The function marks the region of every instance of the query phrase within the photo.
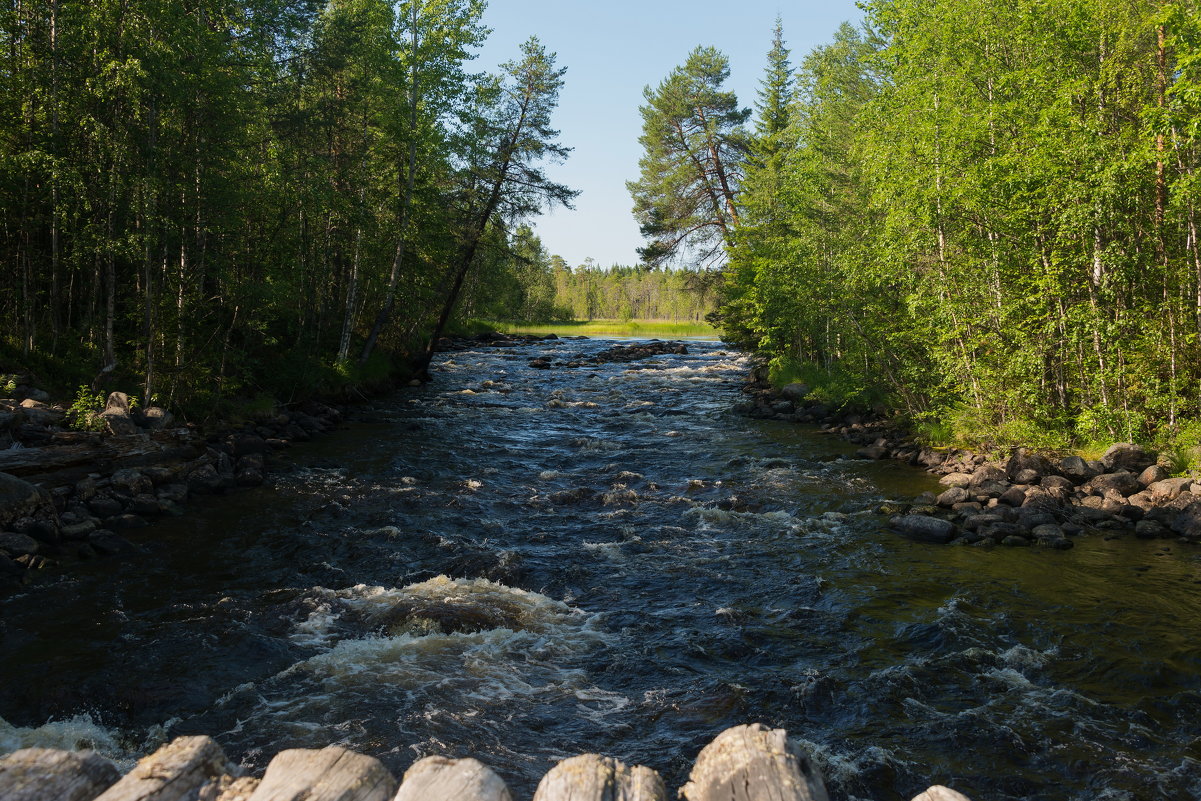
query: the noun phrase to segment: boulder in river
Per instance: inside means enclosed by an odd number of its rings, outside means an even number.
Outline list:
[[[949,521],[927,515],[915,514],[909,514],[894,517],[890,519],[889,524],[891,528],[904,536],[917,541],[944,544],[949,542],[955,537],[956,527]]]

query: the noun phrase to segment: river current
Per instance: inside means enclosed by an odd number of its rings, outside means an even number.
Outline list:
[[[257,771],[280,749],[342,744],[379,757],[397,774],[424,754],[474,755],[497,770],[520,799],[558,758],[593,751],[656,768],[677,788],[701,747],[727,726],[756,721],[786,729],[816,756],[835,799],[906,800],[933,782],[950,785],[976,799],[1184,799],[1201,797],[1201,551],[1173,542],[1080,536],[1073,551],[937,546],[910,542],[889,533],[875,507],[937,486],[929,475],[898,464],[857,460],[850,446],[810,428],[731,414],[747,369],[744,357],[713,342],[689,342],[689,352],[630,363],[532,369],[529,359],[584,360],[613,342],[560,340],[517,349],[486,347],[439,356],[432,383],[359,408],[347,429],[291,451],[293,466],[265,487],[192,503],[188,515],[128,534],[147,551],[126,561],[98,560],[0,602],[0,752],[28,745],[96,748],[126,765],[168,737],[213,734],[232,758]]]

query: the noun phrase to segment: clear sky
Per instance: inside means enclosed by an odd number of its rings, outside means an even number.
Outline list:
[[[537,219],[534,224],[547,249],[577,266],[590,256],[603,266],[637,263],[635,248],[642,244],[624,182],[637,178],[643,86],[656,85],[698,45],[716,46],[731,59],[731,77],[728,83],[744,106],[753,108],[776,16],[781,16],[794,67],[813,47],[829,42],[840,23],[862,19],[854,0],[617,0],[491,0],[483,21],[494,31],[470,69],[494,71],[499,64],[517,57],[520,42],[536,34],[549,51],[558,53],[558,65],[568,67],[556,121],[564,145],[575,148],[567,162],[550,170],[550,178],[582,191],[572,211],[558,209]]]

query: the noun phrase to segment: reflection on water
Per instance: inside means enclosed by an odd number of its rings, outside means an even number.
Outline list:
[[[434,384],[375,403],[347,430],[295,450],[296,468],[264,487],[195,508],[195,514],[135,533],[150,553],[131,562],[98,562],[4,602],[0,659],[0,747],[88,745],[126,760],[170,736],[213,733],[233,757],[258,770],[280,748],[342,743],[379,756],[397,773],[426,753],[480,756],[526,796],[554,759],[594,750],[655,767],[678,787],[698,749],[726,726],[755,720],[787,728],[817,755],[836,799],[906,799],[933,782],[949,783],[978,799],[1175,799],[1201,797],[1201,573],[1197,551],[1174,542],[1082,538],[1071,552],[929,546],[891,536],[871,510],[884,498],[915,495],[935,484],[929,476],[899,465],[854,460],[847,445],[804,427],[733,417],[746,365],[716,343],[689,343],[690,354],[572,369],[532,370],[528,359],[581,360],[609,343],[560,340],[535,350],[483,349],[444,356]]]

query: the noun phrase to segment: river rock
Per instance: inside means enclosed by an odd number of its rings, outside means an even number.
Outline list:
[[[1157,481],[1148,486],[1153,502],[1162,503],[1173,500],[1191,488],[1194,480],[1190,477],[1183,477],[1179,478],[1168,478]]]
[[[158,431],[168,428],[174,424],[174,417],[170,411],[156,406],[151,406],[144,409],[140,417],[141,422],[146,429],[153,431]]]
[[[153,482],[136,469],[122,469],[114,472],[110,478],[110,482],[113,488],[119,492],[132,496],[153,491]]]
[[[19,579],[25,574],[26,570],[25,566],[0,552],[0,579],[10,580],[13,579]]]
[[[1086,491],[1096,494],[1104,495],[1107,491],[1112,490],[1124,497],[1132,495],[1139,491],[1143,488],[1135,474],[1125,471],[1104,474],[1093,477],[1085,486]]]
[[[1052,523],[1044,523],[1034,527],[1031,531],[1032,536],[1038,540],[1053,539],[1065,536],[1063,531],[1060,526]]]
[[[238,486],[249,487],[258,486],[264,483],[264,477],[261,470],[253,467],[247,467],[237,471],[236,476],[236,482]]]
[[[532,801],[608,801],[613,798],[629,801],[667,801],[667,794],[662,780],[654,770],[641,766],[629,767],[619,760],[592,754],[586,754],[562,760],[545,775],[538,785]]]
[[[982,526],[977,530],[984,536],[997,542],[1001,542],[1010,537],[1025,537],[1025,532],[1023,528],[1015,522],[993,522]]]
[[[1154,508],[1155,504],[1152,494],[1149,490],[1144,490],[1127,497],[1126,502],[1133,507],[1137,508],[1144,513]]]
[[[193,469],[188,475],[187,484],[190,493],[199,493],[214,492],[221,488],[221,478],[216,468],[210,464],[202,464]]]
[[[966,488],[970,486],[972,481],[972,475],[960,472],[954,472],[946,475],[939,479],[939,483],[945,486],[953,488]]]
[[[1091,478],[1101,472],[1087,462],[1080,456],[1073,455],[1065,457],[1061,460],[1060,467],[1061,472],[1066,476],[1074,479],[1076,483],[1081,483]]]
[[[1138,480],[1141,486],[1145,488],[1156,482],[1168,479],[1170,475],[1166,469],[1155,463],[1143,470],[1138,476]]]
[[[1019,535],[1007,535],[1000,542],[1001,546],[1014,547],[1026,547],[1032,544],[1031,540]]]
[[[550,369],[552,365],[550,359],[543,357],[538,357],[527,363],[529,367],[537,369]]]
[[[143,517],[154,517],[161,514],[161,506],[158,500],[154,495],[147,493],[142,493],[133,497],[130,501],[128,510],[131,514]]]
[[[100,518],[107,518],[121,514],[124,510],[123,505],[118,501],[112,497],[106,494],[98,494],[87,502],[86,506],[92,514]]]
[[[251,797],[251,801],[390,801],[396,792],[396,781],[379,760],[335,745],[320,749],[293,749],[282,751],[271,760],[260,784]]]
[[[96,523],[91,518],[69,525],[64,525],[60,531],[62,537],[68,540],[79,540],[86,539],[89,534],[96,529]]]
[[[5,552],[12,557],[35,554],[39,551],[39,544],[37,540],[27,534],[15,532],[0,532],[0,550]]]
[[[970,494],[965,488],[952,486],[936,497],[936,504],[943,507],[953,507],[957,505],[968,501]]]
[[[452,759],[440,756],[430,756],[416,761],[405,773],[399,790],[393,801],[511,801],[511,796],[503,780],[489,768],[474,758]]]
[[[114,555],[132,552],[138,550],[130,541],[108,529],[99,529],[89,533],[87,543],[98,552],[107,555]]]
[[[134,769],[97,798],[96,801],[189,801],[196,798],[203,787],[223,775],[229,775],[235,771],[216,742],[206,736],[189,736],[176,739],[140,761]]]
[[[1171,530],[1184,537],[1192,539],[1201,538],[1201,499],[1195,500],[1177,514],[1170,524]]]
[[[1137,474],[1146,468],[1156,463],[1156,456],[1148,452],[1140,445],[1129,443],[1118,443],[1109,447],[1102,456],[1101,461],[1105,468],[1111,470],[1124,470]]]
[[[1015,451],[1006,464],[1006,475],[1016,483],[1037,483],[1040,478],[1055,472],[1055,468],[1047,458],[1037,453],[1024,448],[1020,448]]]
[[[990,464],[986,464],[979,467],[972,473],[970,485],[971,488],[979,488],[985,485],[996,484],[1008,484],[1006,472],[999,467]]]
[[[187,500],[189,493],[188,485],[181,483],[172,483],[161,486],[157,489],[156,495],[159,500],[174,503],[182,503]]]
[[[950,542],[955,536],[955,526],[949,521],[921,514],[909,514],[891,518],[889,522],[890,527],[904,536],[918,541],[942,544]]]
[[[10,523],[20,518],[34,515],[41,511],[52,510],[52,500],[34,485],[6,473],[0,473],[0,526]]]
[[[1056,489],[1061,489],[1071,491],[1075,489],[1075,484],[1069,479],[1065,477],[1057,475],[1045,475],[1038,484],[1042,487],[1049,490]]]
[[[41,748],[28,748],[16,751],[0,759],[0,798],[11,801],[91,801],[118,781],[121,775],[114,764],[91,751],[76,752]]]
[[[933,785],[925,791],[912,799],[912,801],[971,801],[966,796],[954,790],[941,785]]]
[[[998,500],[1003,503],[1013,507],[1019,507],[1026,501],[1026,490],[1016,486],[1011,486],[999,495]]]
[[[1135,533],[1137,538],[1144,539],[1156,539],[1170,536],[1171,532],[1159,522],[1154,520],[1140,520],[1135,525]]]
[[[829,801],[820,770],[803,750],[790,740],[783,730],[766,728],[759,723],[746,726],[737,726],[724,731],[698,755],[687,782],[679,792],[679,797],[685,801]]]
[[[991,513],[982,513],[967,516],[964,520],[963,527],[971,531],[976,531],[989,524],[1004,522],[1002,516]]]
[[[1012,478],[1016,484],[1030,485],[1038,484],[1043,476],[1037,470],[1026,468],[1017,472]]]

